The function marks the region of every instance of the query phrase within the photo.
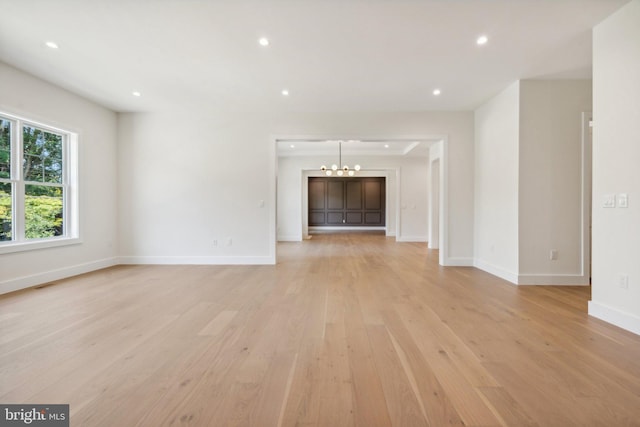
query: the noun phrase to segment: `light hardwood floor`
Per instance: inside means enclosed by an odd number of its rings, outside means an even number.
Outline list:
[[[53,285],[0,297],[0,403],[70,403],[72,426],[295,426],[533,426],[611,426],[640,425],[640,337],[587,316],[588,287],[517,287],[473,268],[444,268],[437,266],[437,253],[418,243],[398,243],[381,235],[318,235],[308,242],[280,244],[278,266],[121,266],[61,281]]]

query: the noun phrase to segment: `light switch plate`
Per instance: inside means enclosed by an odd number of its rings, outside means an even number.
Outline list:
[[[608,194],[603,196],[603,207],[606,208],[615,208],[616,204],[616,195],[614,194]]]
[[[617,195],[617,203],[618,207],[623,208],[627,208],[628,206],[628,196],[626,193],[622,193]]]

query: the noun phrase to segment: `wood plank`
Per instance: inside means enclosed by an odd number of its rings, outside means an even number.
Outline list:
[[[495,416],[493,408],[487,405],[486,401],[482,399],[476,386],[467,378],[468,372],[460,371],[460,364],[456,363],[452,354],[447,351],[447,347],[437,340],[436,335],[431,332],[431,328],[427,329],[416,326],[422,323],[422,316],[408,304],[398,304],[398,311],[405,324],[425,359],[434,370],[437,378],[466,426],[500,425],[499,419]],[[490,377],[483,366],[472,378]]]
[[[409,380],[399,356],[384,326],[368,326],[367,330],[371,345],[375,349],[373,353],[378,375],[381,382],[390,419],[393,426],[427,426],[428,423],[425,410],[416,393],[415,379]]]
[[[224,331],[224,330],[233,319],[237,315],[238,311],[232,310],[226,310],[221,312],[204,327],[197,335],[204,336],[215,336],[219,334]]]
[[[587,316],[588,287],[517,287],[475,268],[438,266],[438,253],[422,243],[398,243],[381,235],[341,234],[316,235],[309,241],[279,244],[277,266],[119,266],[63,280],[41,288],[0,296],[0,400],[9,403],[36,401],[70,404],[72,425],[94,426],[231,425],[282,426],[354,426],[443,425],[496,426],[636,425],[640,417],[640,337]]]
[[[481,387],[480,390],[483,396],[490,402],[490,406],[496,409],[496,414],[501,421],[501,424],[507,426],[522,426],[533,427],[538,425],[520,406],[515,399],[511,396],[501,387]]]
[[[387,310],[384,314],[387,327],[392,341],[416,395],[420,400],[421,409],[423,408],[429,424],[433,426],[448,425],[463,425],[462,421],[431,367],[426,361],[423,355],[410,334],[395,311]]]
[[[371,347],[362,315],[356,302],[352,302],[348,305],[345,317],[345,323],[348,346],[348,357],[353,387],[354,409],[356,420],[356,425],[367,426],[391,425],[390,415],[385,404],[385,397],[373,357],[373,351]]]

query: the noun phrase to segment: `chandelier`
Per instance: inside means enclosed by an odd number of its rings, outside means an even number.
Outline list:
[[[350,169],[348,165],[342,163],[342,141],[338,141],[339,145],[339,160],[338,164],[334,164],[329,168],[323,164],[319,170],[324,171],[327,176],[332,176],[334,172],[338,176],[343,176],[345,175],[350,176],[354,176],[356,172],[360,170],[360,165],[356,164],[353,169]]]

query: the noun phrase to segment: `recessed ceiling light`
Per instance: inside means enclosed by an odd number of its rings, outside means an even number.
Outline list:
[[[488,41],[488,37],[485,35],[483,35],[477,38],[476,42],[479,45],[483,45],[487,43]]]
[[[281,94],[284,96],[289,96],[289,91],[286,89],[285,89],[281,91]]]
[[[295,146],[296,145],[292,144],[291,143],[290,148],[294,149],[292,148],[295,148]]]
[[[389,144],[384,144],[384,148],[389,148]]]
[[[52,49],[57,49],[59,48],[58,44],[52,41],[48,41],[44,43],[46,46]]]
[[[441,90],[439,89],[434,89],[433,91],[433,95],[438,96],[441,94]]]
[[[132,94],[133,96],[140,97],[141,95],[142,94],[138,91],[133,91]]]
[[[258,42],[261,46],[268,46],[269,44],[269,40],[265,37],[263,37],[259,39]]]

